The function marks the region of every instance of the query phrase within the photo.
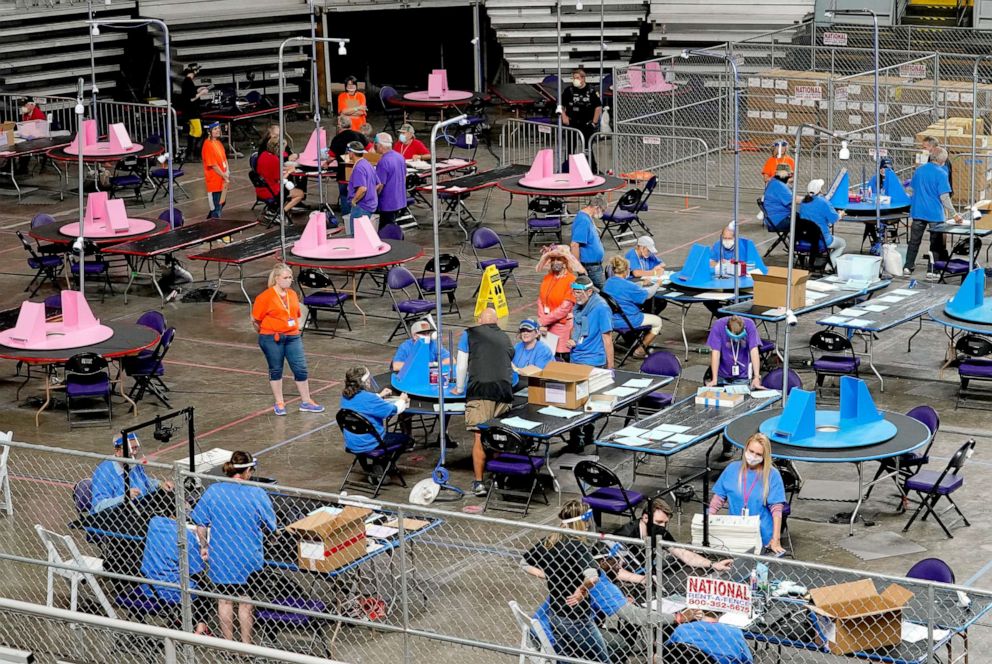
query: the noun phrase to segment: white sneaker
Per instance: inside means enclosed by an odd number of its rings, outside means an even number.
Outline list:
[[[913,271],[912,270],[908,268],[904,268],[903,271],[903,276],[904,276],[908,277],[913,275]]]

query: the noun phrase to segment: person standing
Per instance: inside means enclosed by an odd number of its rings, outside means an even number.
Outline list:
[[[309,387],[307,367],[300,330],[302,322],[299,298],[292,288],[293,272],[287,265],[279,263],[271,270],[268,279],[268,288],[255,299],[252,309],[252,322],[258,334],[258,343],[267,361],[270,387],[275,400],[274,413],[278,416],[286,415],[282,384],[283,364],[288,362],[301,397],[300,412],[321,413],[326,409],[312,401]]]
[[[596,194],[575,216],[573,220],[570,245],[572,253],[579,261],[597,289],[601,289],[605,282],[605,277],[602,264],[605,251],[593,219],[601,219],[606,206],[604,197]]]
[[[348,76],[345,81],[345,91],[338,96],[337,110],[339,115],[343,115],[349,119],[351,129],[355,131],[360,131],[362,126],[366,123],[367,113],[368,112],[365,94],[358,91],[358,83],[355,76]]]
[[[354,164],[348,184],[348,197],[351,203],[351,214],[346,229],[346,235],[352,235],[354,231],[354,219],[365,216],[370,217],[376,212],[379,203],[377,190],[379,182],[374,166],[363,157],[367,151],[364,144],[356,141],[348,144],[348,152]]]
[[[614,353],[612,337],[612,312],[588,276],[583,275],[576,278],[571,286],[576,303],[573,328],[568,344],[571,350],[570,361],[577,364],[584,364],[595,367],[613,369]]]
[[[935,137],[927,135],[923,138],[921,147],[926,154],[927,161],[933,157],[937,150],[943,147]],[[948,157],[943,166],[944,169],[947,173],[949,182],[951,186],[950,194],[953,198],[953,172],[952,163]]]
[[[586,84],[586,75],[582,69],[576,69],[572,74],[572,85],[565,88],[562,92],[561,104],[562,124],[580,131],[584,137],[587,146],[592,135],[598,131],[600,119],[602,112],[602,102],[597,92]],[[590,167],[594,173],[598,171],[594,153],[591,157]]]
[[[406,164],[400,153],[392,149],[393,141],[390,134],[383,132],[376,135],[375,152],[381,156],[375,168],[379,183],[377,191],[379,199],[379,228],[394,223],[398,213],[406,207],[407,198],[406,183]]]
[[[348,195],[348,182],[346,178],[346,167],[348,163],[346,159],[349,144],[357,141],[363,146],[368,145],[368,138],[359,132],[351,129],[351,122],[348,116],[339,115],[337,119],[337,134],[330,140],[329,150],[336,158],[336,178],[339,189],[339,209],[343,218],[347,218],[351,211],[351,205]]]
[[[947,172],[944,167],[948,156],[945,149],[937,148],[932,154],[929,162],[918,167],[914,172],[910,186],[912,190],[910,213],[912,220],[911,231],[907,249],[904,276],[912,275],[923,236],[929,225],[943,223],[950,217],[955,221],[962,221],[962,216],[955,211],[950,196],[951,189]],[[934,261],[947,260],[947,252],[943,233],[935,233],[930,231],[930,253]]]
[[[576,273],[584,270],[579,262],[564,245],[552,245],[544,251],[536,267],[536,271],[548,270],[541,282],[537,304],[537,319],[540,323],[542,336],[550,332],[558,337],[556,353],[560,359],[567,361],[569,352],[568,342],[573,324],[573,310],[575,302],[570,286],[576,277]]]
[[[459,340],[457,348],[456,383],[453,393],[466,395],[465,418],[466,429],[475,432],[472,453],[474,477],[472,489],[475,496],[484,497],[488,491],[483,481],[486,456],[478,426],[506,413],[513,402],[512,382],[514,349],[509,337],[497,324],[498,318],[495,309],[485,308],[478,319],[478,324],[465,330]]]
[[[775,141],[772,145],[772,155],[766,160],[762,169],[762,175],[765,183],[769,182],[776,175],[776,170],[780,164],[786,164],[789,168],[790,172],[795,169],[795,163],[792,157],[788,155],[788,142],[780,139]]]
[[[225,204],[230,181],[230,173],[225,146],[220,140],[221,126],[219,122],[215,121],[206,126],[207,136],[203,143],[201,155],[209,207],[207,218],[221,218],[222,210]]]
[[[186,151],[187,161],[194,161],[197,157],[196,144],[203,135],[203,128],[201,122],[201,113],[203,101],[208,94],[208,89],[205,85],[198,87],[195,83],[195,79],[200,69],[199,64],[192,63],[184,69],[177,109],[181,114],[187,125],[187,134]]]
[[[218,615],[223,638],[234,640],[234,599],[253,599],[258,593],[257,573],[264,568],[263,542],[265,535],[276,530],[276,516],[269,496],[261,487],[225,482],[211,483],[192,510],[191,519],[196,526],[202,560],[208,563],[208,578],[216,587],[215,591],[228,599],[218,599]],[[234,480],[250,481],[258,462],[247,452],[237,450],[223,466],[223,474]],[[254,616],[252,603],[238,602],[238,615],[241,643],[251,643]]]

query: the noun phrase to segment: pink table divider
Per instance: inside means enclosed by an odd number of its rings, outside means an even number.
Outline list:
[[[371,257],[383,254],[389,251],[391,247],[380,239],[368,216],[359,217],[353,220],[354,230],[354,237],[328,239],[326,214],[321,212],[313,212],[310,217],[304,232],[290,250],[294,255],[308,258],[325,259],[350,259]]]
[[[96,344],[105,341],[113,336],[113,329],[101,324],[94,316],[83,294],[72,290],[63,290],[61,296],[62,322],[50,323],[45,321],[45,304],[27,301],[22,302],[16,324],[13,328],[0,332],[0,343],[13,347],[36,350],[49,350],[82,347]]]
[[[584,154],[569,155],[569,173],[556,173],[554,165],[554,154],[552,149],[547,148],[538,152],[528,173],[520,179],[519,183],[524,186],[539,189],[557,190],[564,189],[579,189],[598,185],[605,182],[605,178],[596,175],[592,172]]]

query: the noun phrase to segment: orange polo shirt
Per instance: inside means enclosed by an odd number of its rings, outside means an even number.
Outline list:
[[[252,317],[260,326],[259,334],[268,335],[296,335],[301,333],[297,322],[301,315],[299,299],[295,291],[291,289],[286,291],[286,299],[281,298],[276,292],[274,287],[270,287],[257,296],[252,308]]]
[[[204,171],[206,192],[221,192],[226,184],[223,177],[211,167],[216,166],[225,172],[229,173],[226,151],[223,143],[219,140],[208,139],[203,142],[201,157]]]

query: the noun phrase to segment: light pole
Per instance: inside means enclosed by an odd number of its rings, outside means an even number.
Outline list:
[[[159,19],[94,19],[86,21],[90,26],[91,38],[99,35],[99,26],[103,26],[118,29],[127,29],[152,25],[156,25],[162,30],[164,38],[165,75],[166,115],[166,123],[165,154],[168,179],[168,193],[169,223],[171,228],[175,228],[174,189],[173,164],[175,148],[173,141],[174,127],[172,120],[172,85],[170,35],[168,27],[165,22]],[[94,96],[94,110],[95,108],[95,94]]]
[[[561,8],[563,0],[557,0],[556,5],[556,27],[557,49],[556,57],[557,63],[557,105],[556,109],[557,121],[556,144],[556,169],[561,167],[559,166],[564,163],[563,156],[563,126],[562,117],[564,110],[562,104],[562,71],[561,62],[562,40]],[[580,11],[583,9],[582,0],[576,0],[575,8]]]
[[[705,49],[687,49],[682,51],[682,58],[687,59],[694,57],[710,57],[725,60],[732,70],[734,79],[733,102],[733,112],[734,170],[733,201],[734,251],[734,301],[736,302],[739,298],[740,263],[739,248],[739,229],[740,165],[739,112],[740,85],[738,68],[736,58],[730,53]]]
[[[76,136],[78,159],[78,236],[74,247],[78,252],[78,273],[79,291],[85,294],[85,268],[84,261],[85,257],[84,246],[85,242],[83,225],[85,212],[84,189],[84,158],[83,121],[85,109],[83,104],[84,94],[84,79],[80,76],[77,83],[77,103],[74,109],[77,120],[76,124],[77,128]]]
[[[89,36],[89,46],[91,74],[92,118],[98,121],[97,108],[97,103],[98,87],[96,82],[95,59],[95,43],[94,36],[91,29]],[[92,0],[87,0],[88,16],[88,20],[92,21],[94,18]],[[111,6],[111,0],[104,0],[104,5]]]
[[[473,39],[470,41],[473,46],[474,72],[474,90],[477,94],[481,94],[483,82],[481,59],[481,38],[480,15],[480,0],[473,1]]]
[[[316,17],[314,0],[309,0],[311,36],[311,101],[313,109],[317,158],[317,174],[319,201],[319,209],[322,213],[327,211],[325,204],[322,177],[322,162],[323,148],[320,135],[321,124],[320,105],[317,84],[317,54]],[[282,127],[280,122],[280,142],[286,138],[282,133]],[[282,82],[280,77],[280,92],[282,89]],[[283,151],[280,146],[280,154]]]
[[[280,44],[278,51],[278,113],[281,141],[285,135],[285,127],[284,94],[285,89],[284,72],[284,49],[290,42],[335,43],[339,44],[339,54],[344,48],[344,44],[351,41],[345,38],[310,37],[293,36],[286,39]],[[280,224],[280,244],[283,261],[286,257],[286,221],[285,210],[285,187],[282,181],[282,176],[285,166],[285,152],[280,148],[279,153],[279,172],[280,182],[279,186]],[[318,145],[318,174],[320,173],[319,134],[319,111],[315,111],[315,119],[317,123]]]
[[[979,66],[983,60],[992,60],[992,55],[982,55],[977,57],[973,70],[973,85],[972,98],[973,102],[972,115],[972,126],[970,172],[969,198],[971,209],[969,213],[971,220],[969,231],[969,268],[974,269],[975,265],[974,236],[975,216],[974,212],[976,204],[975,195],[975,179],[976,163],[978,158],[977,151],[978,89],[978,80]],[[988,167],[983,160],[983,171],[987,173]]]

